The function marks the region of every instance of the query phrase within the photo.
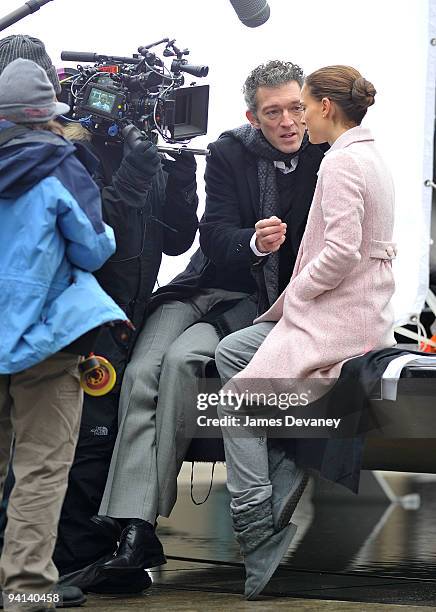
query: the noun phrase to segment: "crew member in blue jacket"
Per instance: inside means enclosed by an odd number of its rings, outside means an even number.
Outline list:
[[[80,358],[92,348],[91,341],[100,325],[111,321],[126,320],[125,314],[103,290],[91,272],[99,268],[116,249],[112,230],[103,223],[99,190],[75,155],[75,147],[61,136],[62,129],[53,119],[68,110],[67,105],[56,102],[54,89],[43,69],[32,61],[17,58],[0,75],[0,312],[0,496],[10,456],[11,440],[15,436],[13,467],[16,479],[9,502],[5,542],[0,561],[0,582],[5,610],[47,610],[60,594],[52,591],[59,576],[51,559],[55,543],[57,525],[77,438],[83,398],[79,383],[78,365]],[[39,596],[39,607],[35,607],[35,593]]]
[[[75,458],[69,473],[69,482],[58,527],[58,535],[53,558],[60,574],[69,578],[74,572],[74,585],[84,589],[91,585],[94,591],[119,593],[122,587],[129,592],[138,592],[148,587],[151,582],[145,571],[134,571],[123,583],[101,576],[97,567],[98,577],[89,575],[87,565],[116,550],[119,537],[118,524],[114,530],[110,517],[100,517],[97,524],[92,517],[98,512],[117,433],[118,421],[118,399],[124,370],[132,352],[137,336],[147,315],[148,301],[155,285],[163,254],[176,256],[186,251],[192,244],[197,228],[196,162],[194,156],[186,150],[174,160],[163,159],[154,145],[131,126],[128,136],[122,140],[89,130],[79,123],[69,123],[64,128],[64,135],[74,143],[78,159],[83,162],[100,188],[103,220],[113,229],[116,240],[116,251],[95,274],[100,285],[123,310],[135,329],[127,330],[124,325],[105,326],[100,330],[93,351],[109,359],[117,373],[117,383],[110,393],[97,397],[85,395]],[[41,40],[29,35],[17,34],[0,39],[0,74],[11,61],[20,58],[32,60],[44,69],[61,101],[68,88],[62,92],[58,74]],[[10,469],[0,507],[0,551],[2,546],[7,502],[13,481],[13,475]]]

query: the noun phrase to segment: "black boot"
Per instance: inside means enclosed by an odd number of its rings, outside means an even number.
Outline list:
[[[121,533],[118,549],[114,557],[105,563],[102,567],[102,572],[118,574],[137,569],[137,570],[149,568],[165,564],[166,560],[163,551],[162,545],[155,533],[154,526],[147,522],[139,519],[132,519],[126,526]]]
[[[58,586],[62,588],[73,587],[79,587],[83,592],[88,593],[131,595],[141,593],[151,586],[152,582],[146,571],[142,569],[138,570],[134,569],[118,575],[102,572],[102,567],[108,560],[113,558],[113,555],[106,555],[97,561],[82,569],[60,577]]]
[[[109,572],[102,573],[98,582],[89,586],[88,591],[89,593],[117,595],[135,595],[140,594],[152,585],[152,581],[146,570],[132,570],[117,574]]]
[[[72,586],[63,586],[58,584],[55,588],[54,593],[60,595],[61,601],[55,605],[57,607],[73,607],[80,606],[86,602],[86,598],[80,588]]]

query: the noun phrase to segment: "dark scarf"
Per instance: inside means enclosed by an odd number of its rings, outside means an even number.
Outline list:
[[[308,137],[305,133],[300,149],[296,152],[288,154],[279,151],[267,141],[260,129],[253,128],[249,123],[221,134],[231,136],[242,143],[245,148],[257,158],[257,171],[260,197],[259,208],[259,219],[269,218],[274,215],[281,218],[279,195],[276,178],[276,169],[273,162],[282,161],[289,165],[292,159],[296,157],[308,145]],[[279,272],[279,251],[269,255],[264,267],[265,275],[265,281],[268,295],[270,305],[278,298]]]

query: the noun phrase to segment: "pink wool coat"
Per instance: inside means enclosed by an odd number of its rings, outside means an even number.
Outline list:
[[[341,135],[326,154],[320,166],[316,188],[306,228],[290,283],[270,309],[254,322],[278,321],[246,368],[231,381],[238,390],[271,392],[290,391],[296,379],[324,379],[324,387],[328,379],[337,378],[345,360],[377,348],[394,346],[392,296],[395,288],[391,265],[397,251],[392,240],[394,217],[394,190],[390,173],[376,148],[370,130],[355,126]],[[271,385],[264,381],[254,379],[270,379]]]

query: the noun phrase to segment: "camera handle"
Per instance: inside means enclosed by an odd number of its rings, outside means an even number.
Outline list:
[[[28,15],[37,11],[44,5],[53,0],[28,0],[24,5],[0,19],[0,32]]]
[[[201,155],[208,156],[211,154],[209,149],[202,149],[186,147],[185,146],[179,147],[175,147],[156,145],[159,152],[168,153],[179,154],[179,155],[183,153],[183,151],[187,151],[195,155]]]
[[[144,139],[144,133],[140,131],[137,127],[130,123],[130,124],[125,125],[121,131],[121,134],[125,141],[125,148],[124,155],[130,150],[133,149],[137,141]],[[196,155],[210,156],[210,149],[205,149],[191,148],[183,146],[179,147],[174,147],[162,145],[156,145],[158,151],[163,153],[182,154],[184,150]]]

